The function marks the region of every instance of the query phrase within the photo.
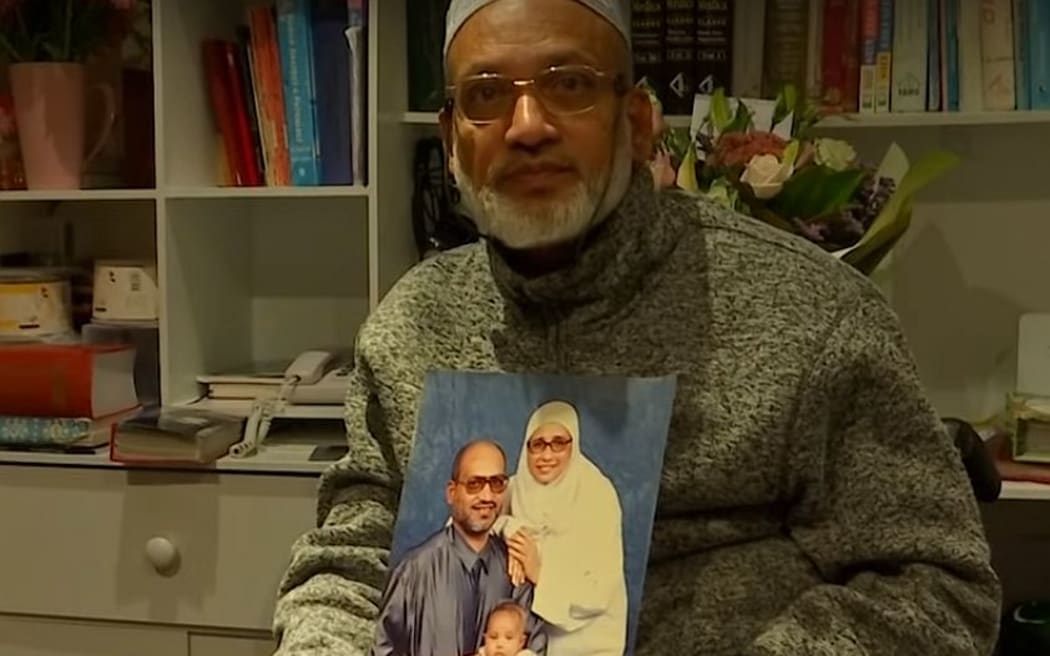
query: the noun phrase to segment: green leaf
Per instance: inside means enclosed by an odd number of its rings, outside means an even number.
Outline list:
[[[732,120],[725,129],[726,132],[749,132],[753,124],[751,111],[744,102],[738,100],[736,111]]]
[[[786,84],[778,95],[777,98],[773,116],[772,125],[778,125],[790,113],[795,111],[798,103],[798,93],[794,85],[790,84]]]
[[[800,151],[800,142],[797,140],[792,140],[786,145],[782,158],[782,162],[789,164],[793,166],[797,159]]]
[[[866,172],[859,170],[836,171],[828,167],[817,165],[805,167],[788,179],[780,193],[770,203],[770,208],[785,218],[797,218],[803,220],[835,212],[844,208],[864,177]]]
[[[732,120],[731,113],[728,101],[722,88],[717,88],[712,95],[710,107],[710,114],[712,123],[716,133],[722,133]]]

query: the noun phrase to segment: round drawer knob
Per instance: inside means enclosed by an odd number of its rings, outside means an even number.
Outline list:
[[[179,558],[179,553],[177,548],[169,539],[162,537],[154,537],[149,540],[146,545],[146,554],[148,559],[158,573],[170,573],[178,566]]]

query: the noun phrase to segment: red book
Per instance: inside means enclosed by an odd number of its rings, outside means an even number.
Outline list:
[[[95,419],[132,409],[139,405],[134,380],[135,348],[127,345],[18,343],[0,345],[0,415],[48,417],[83,417]]]

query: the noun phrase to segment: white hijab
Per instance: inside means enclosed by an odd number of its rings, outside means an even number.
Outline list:
[[[584,456],[580,447],[579,417],[575,408],[564,401],[549,401],[534,411],[528,423],[516,472],[510,484],[510,514],[543,535],[564,534],[579,524],[581,513],[586,513],[588,500],[592,499],[590,492],[609,487],[609,482],[596,466]],[[529,469],[527,444],[530,437],[539,427],[551,423],[563,426],[572,438],[569,460],[558,478],[546,484],[536,481]]]

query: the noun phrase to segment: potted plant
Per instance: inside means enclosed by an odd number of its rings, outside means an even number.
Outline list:
[[[651,165],[658,187],[675,187],[695,193],[813,242],[869,276],[904,234],[910,224],[913,195],[959,163],[956,155],[943,151],[928,152],[912,162],[897,144],[891,144],[879,164],[862,161],[851,144],[843,140],[813,136],[813,130],[824,116],[788,84],[775,99],[729,99],[720,88],[709,96],[697,96],[693,125],[687,130],[663,128]],[[652,95],[656,115],[660,115],[659,101]]]
[[[9,74],[27,186],[31,189],[61,189],[80,188],[83,168],[104,146],[115,121],[116,101],[113,88],[104,85],[95,85],[106,105],[106,120],[91,151],[85,157],[85,62],[105,48],[117,44],[130,23],[135,0],[0,0],[0,57],[9,62]]]

